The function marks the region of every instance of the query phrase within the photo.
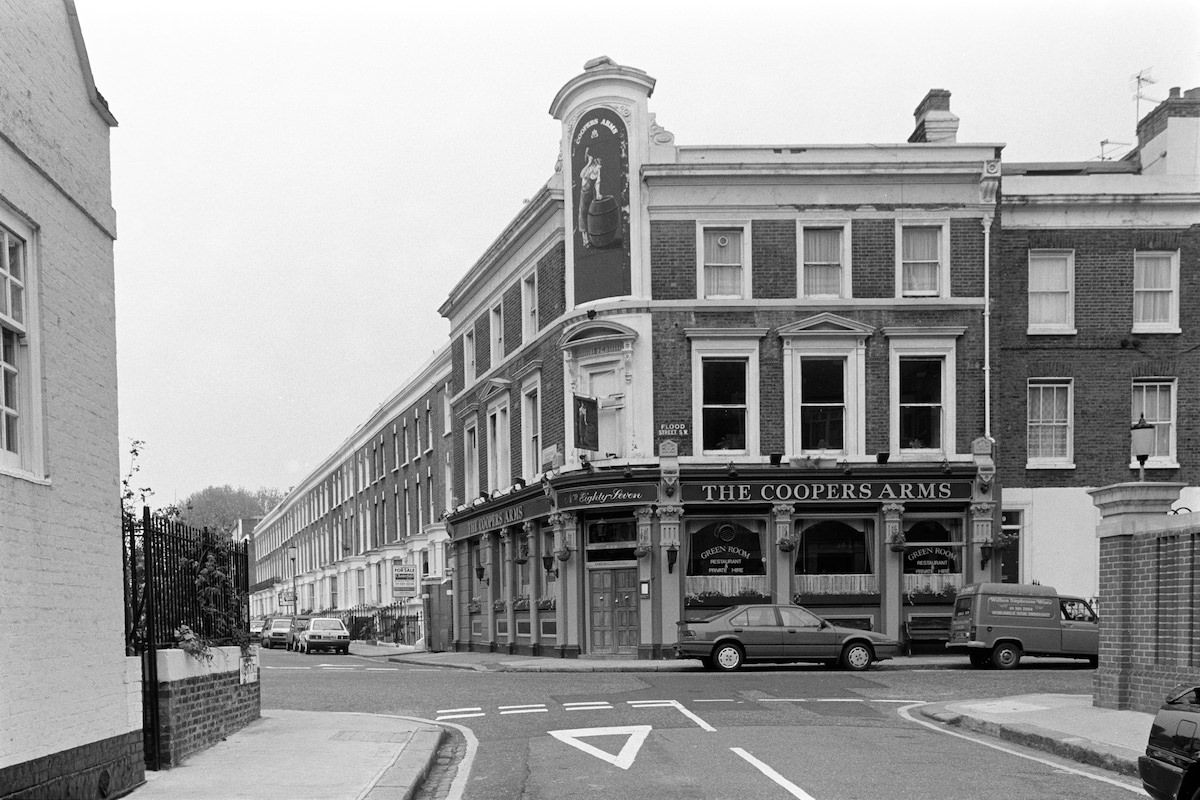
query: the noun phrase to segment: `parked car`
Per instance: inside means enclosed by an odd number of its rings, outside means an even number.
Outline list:
[[[307,625],[309,620],[312,618],[311,615],[303,615],[291,617],[291,623],[287,634],[286,643],[286,649],[291,650],[296,650],[299,642],[299,634]]]
[[[269,617],[264,623],[261,640],[262,647],[270,649],[278,645],[286,645],[289,631],[291,626],[291,616]]]
[[[258,619],[250,620],[249,632],[250,632],[251,639],[257,638],[261,638],[261,634],[263,629],[265,620],[260,618]]]
[[[1139,772],[1145,791],[1156,800],[1200,800],[1200,685],[1183,684],[1172,690],[1155,716],[1148,739],[1145,755],[1138,758]]]
[[[337,618],[316,617],[308,620],[306,627],[300,631],[296,648],[299,652],[306,653],[322,650],[327,650],[349,654],[350,634],[341,620]]]
[[[846,669],[863,670],[875,662],[895,657],[901,650],[901,642],[877,632],[836,626],[802,607],[793,605],[740,605],[693,614],[691,618],[678,622],[678,640],[674,648],[676,658],[699,658],[708,669],[735,670],[749,662],[823,662],[829,665],[841,664]]]
[[[1072,657],[1086,659],[1094,666],[1098,663],[1099,635],[1099,617],[1083,598],[1060,595],[1050,586],[997,583],[980,583],[965,586],[957,592],[947,648],[952,651],[965,653],[974,667],[992,666],[998,669],[1015,668],[1023,655]]]

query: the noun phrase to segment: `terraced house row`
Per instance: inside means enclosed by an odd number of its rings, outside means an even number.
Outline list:
[[[979,580],[1039,581],[1077,595],[1097,595],[1096,515],[1087,489],[1139,477],[1128,430],[1141,417],[1156,430],[1146,477],[1187,483],[1181,503],[1197,505],[1197,322],[1200,203],[1200,90],[1176,91],[1140,122],[1137,146],[1122,161],[1005,164],[1002,143],[959,143],[948,91],[932,89],[916,107],[913,133],[896,144],[681,146],[651,111],[652,76],[598,57],[560,89],[548,111],[563,126],[558,168],[464,275],[440,309],[451,327],[448,344],[366,421],[346,420],[355,433],[256,527],[257,614],[289,609],[293,562],[300,611],[398,604],[417,618],[429,647],[575,656],[670,657],[677,623],[690,610],[746,602],[795,600],[830,619],[903,636],[910,625],[948,617],[956,587]]]

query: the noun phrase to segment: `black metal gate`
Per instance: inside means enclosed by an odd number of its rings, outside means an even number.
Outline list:
[[[184,626],[213,647],[246,642],[249,630],[247,545],[222,539],[217,533],[191,527],[154,514],[144,507],[140,521],[135,513],[122,513],[125,586],[126,649],[129,655],[141,654],[143,671],[143,721],[146,767],[154,771],[160,768],[161,726],[158,697],[157,650],[179,647],[179,636]]]

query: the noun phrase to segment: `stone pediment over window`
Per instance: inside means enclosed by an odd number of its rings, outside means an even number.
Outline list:
[[[500,394],[507,393],[511,386],[511,381],[506,379],[494,377],[481,383],[477,390],[476,396],[479,403],[485,403],[490,399]]]
[[[638,332],[624,325],[608,321],[589,321],[567,329],[558,343],[568,360],[611,354],[629,353],[638,336]]]
[[[780,327],[777,332],[780,337],[786,340],[793,337],[852,337],[864,340],[875,332],[874,327],[832,313],[824,312]]]

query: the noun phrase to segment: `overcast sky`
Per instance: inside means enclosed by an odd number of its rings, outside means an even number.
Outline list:
[[[1003,143],[1005,161],[1088,160],[1100,156],[1102,140],[1131,144],[1136,116],[1133,75],[1144,70],[1158,82],[1144,88],[1143,115],[1174,86],[1200,87],[1200,3],[1154,0],[1136,5],[1112,2],[767,2],[445,3],[279,0],[76,0],[95,80],[120,124],[112,133],[113,195],[118,221],[116,256],[121,441],[145,440],[139,480],[162,506],[212,484],[287,490],[317,466],[445,341],[450,329],[437,311],[449,292],[529,198],[553,175],[560,128],[547,111],[557,91],[593,57],[606,55],[658,79],[649,108],[680,145],[904,142],[913,128],[912,111],[931,87],[950,90],[961,142]]]

